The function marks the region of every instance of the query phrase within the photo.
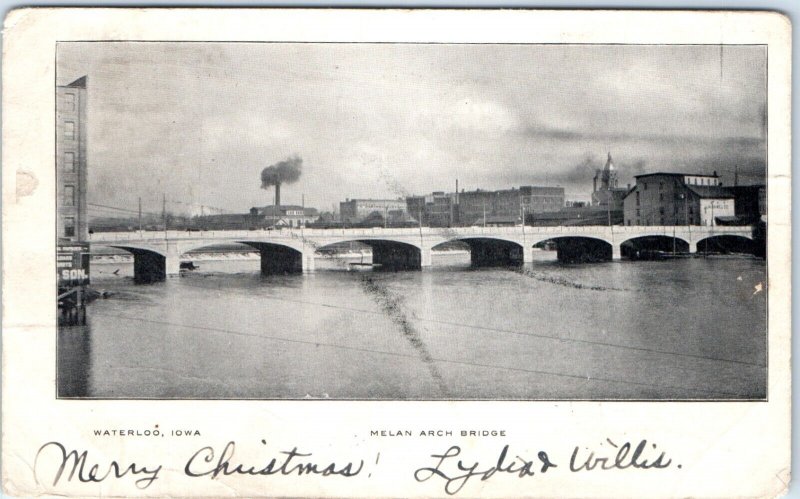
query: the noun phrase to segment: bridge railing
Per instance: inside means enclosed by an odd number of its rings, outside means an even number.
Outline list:
[[[683,226],[553,226],[467,227],[445,228],[426,227],[418,228],[355,228],[315,229],[241,230],[197,231],[154,231],[106,232],[90,234],[90,241],[109,243],[134,240],[141,241],[209,239],[239,239],[243,240],[258,239],[262,240],[291,238],[296,239],[319,237],[346,237],[353,238],[364,237],[437,236],[448,238],[485,235],[489,236],[508,235],[519,236],[523,234],[537,235],[550,234],[630,234],[670,235],[675,234],[697,233],[708,234],[718,233],[737,234],[749,234],[753,229],[748,226]]]

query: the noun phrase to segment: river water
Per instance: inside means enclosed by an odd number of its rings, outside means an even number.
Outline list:
[[[653,262],[616,262],[568,265],[552,261],[552,252],[541,252],[539,260],[520,268],[469,268],[468,254],[434,254],[432,267],[419,271],[395,272],[352,271],[345,261],[320,259],[314,274],[261,277],[258,260],[200,261],[200,268],[158,284],[134,285],[132,263],[93,263],[92,287],[112,294],[89,305],[87,326],[61,328],[58,333],[58,384],[60,397],[132,398],[277,399],[734,399],[766,397],[766,291],[766,266],[764,260],[701,258]]]

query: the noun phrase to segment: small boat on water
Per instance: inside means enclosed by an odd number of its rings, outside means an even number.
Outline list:
[[[187,262],[180,262],[179,270],[195,270],[199,268],[199,266],[195,265],[192,260]]]
[[[657,250],[640,250],[630,257],[634,260],[664,260],[679,259],[692,258],[695,256],[690,253],[680,252],[672,252]]]
[[[364,259],[364,255],[362,252],[360,262],[350,262],[348,267],[352,270],[369,270],[375,268],[381,267],[381,264],[377,264],[369,262],[369,263],[363,261]]]

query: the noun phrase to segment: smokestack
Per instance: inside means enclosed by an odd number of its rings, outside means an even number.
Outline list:
[[[261,173],[261,186],[264,190],[271,186],[275,186],[275,207],[280,206],[280,187],[282,183],[286,183],[290,184],[295,182],[299,179],[302,169],[302,159],[297,156],[292,156],[285,160],[269,166],[263,169]]]

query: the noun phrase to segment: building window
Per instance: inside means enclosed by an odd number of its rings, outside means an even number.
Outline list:
[[[647,184],[645,183],[641,184],[643,185],[643,189],[646,190],[647,190]]]
[[[665,210],[663,206],[659,208],[659,214],[663,216],[665,212]]]
[[[75,109],[75,94],[71,93],[66,93],[65,96],[64,106],[65,110],[70,111],[74,111]]]
[[[662,180],[659,184],[659,190],[663,190],[664,186],[664,182]]]
[[[664,198],[663,193],[660,193],[659,195],[659,199],[662,203],[664,200]]]
[[[64,237],[75,237],[75,221],[74,217],[64,217]]]
[[[65,185],[64,190],[63,206],[75,206],[75,191],[74,186],[70,185]]]
[[[637,207],[640,206],[640,193],[638,190],[636,193],[636,205]]]
[[[65,139],[74,139],[75,137],[75,123],[70,121],[68,121],[64,123],[64,135]]]
[[[636,216],[639,217],[640,217],[640,210],[638,207],[636,210]]]
[[[75,156],[73,152],[66,152],[64,155],[64,171],[68,173],[74,173],[74,164]]]

